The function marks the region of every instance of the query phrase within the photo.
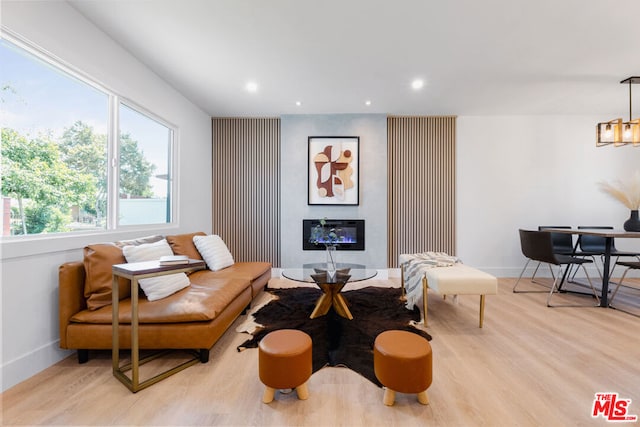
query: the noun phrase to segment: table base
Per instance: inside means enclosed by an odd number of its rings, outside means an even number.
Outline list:
[[[324,273],[311,274],[311,276],[316,284],[324,292],[317,301],[316,305],[310,317],[312,319],[326,315],[332,306],[338,315],[339,315],[352,321],[353,317],[348,307],[348,303],[340,292],[348,281],[351,276],[343,271],[338,271],[331,283],[328,279],[328,274]]]
[[[125,385],[128,389],[134,393],[150,386],[174,374],[200,362],[200,355],[197,351],[182,350],[189,353],[193,356],[184,362],[143,381],[139,381],[139,366],[172,352],[174,350],[167,350],[165,351],[160,351],[140,359],[137,363],[131,362],[121,366],[119,364],[119,357],[116,356],[113,363],[113,375]],[[129,371],[133,372],[131,378],[124,373]]]
[[[326,315],[331,307],[332,306],[338,315],[339,315],[350,320],[354,319],[348,307],[346,300],[340,292],[346,283],[317,283],[323,292],[323,293],[317,301],[314,309],[310,316],[311,320],[312,319]]]

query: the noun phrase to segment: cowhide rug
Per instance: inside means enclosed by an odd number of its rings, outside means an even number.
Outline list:
[[[373,346],[376,336],[383,331],[392,329],[410,331],[431,340],[431,335],[411,325],[420,320],[419,309],[408,310],[401,298],[400,288],[367,287],[343,292],[353,316],[353,321],[343,318],[335,313],[332,308],[327,315],[312,319],[308,318],[323,291],[315,288],[301,287],[285,289],[266,289],[276,297],[252,314],[258,327],[252,333],[252,337],[238,347],[238,352],[248,348],[256,348],[260,340],[269,332],[280,329],[298,329],[310,335],[313,343],[313,373],[326,366],[343,366],[357,372],[375,384],[381,386],[374,374],[373,361]]]

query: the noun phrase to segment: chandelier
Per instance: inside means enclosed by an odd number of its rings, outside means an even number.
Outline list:
[[[622,118],[615,119],[607,122],[598,123],[596,129],[596,146],[603,146],[612,144],[615,146],[622,146],[632,144],[635,146],[640,146],[640,118],[632,119],[632,84],[640,83],[640,77],[634,76],[621,81],[620,84],[628,84],[629,88],[629,120],[624,123]]]

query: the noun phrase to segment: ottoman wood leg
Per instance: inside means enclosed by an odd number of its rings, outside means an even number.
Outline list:
[[[263,403],[267,403],[267,404],[273,401],[274,399],[275,394],[276,390],[273,388],[266,386],[265,389],[263,396]]]
[[[384,393],[383,400],[384,405],[388,406],[392,406],[394,404],[395,398],[395,391],[392,390],[388,388],[386,388]]]
[[[480,295],[480,304],[479,323],[479,327],[482,328],[483,326],[484,311],[485,305],[485,295]]]
[[[307,382],[306,382],[301,385],[297,387],[296,386],[296,390],[297,396],[299,400],[307,400],[309,396],[308,385],[307,387]]]
[[[420,404],[427,405],[429,404],[428,395],[427,397],[427,392],[426,390],[417,394],[417,398]]]

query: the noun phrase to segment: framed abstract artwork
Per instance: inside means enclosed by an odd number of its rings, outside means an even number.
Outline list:
[[[359,205],[359,137],[350,136],[346,137],[321,137],[313,136],[308,138],[308,205]]]

